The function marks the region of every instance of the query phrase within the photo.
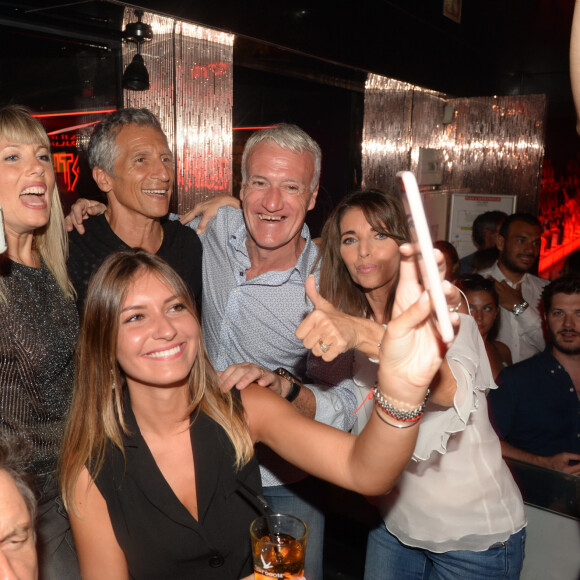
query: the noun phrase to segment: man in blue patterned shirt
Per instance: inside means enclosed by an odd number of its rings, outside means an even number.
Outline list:
[[[203,275],[202,312],[204,341],[212,362],[221,375],[223,386],[242,388],[254,380],[290,400],[302,413],[344,430],[352,428],[356,405],[349,363],[345,358],[326,363],[308,353],[294,331],[312,307],[305,294],[304,282],[313,269],[319,253],[305,224],[306,212],[314,207],[318,190],[321,160],[320,148],[305,132],[293,125],[281,125],[253,133],[246,145],[242,160],[241,210],[223,206],[200,237],[203,245]],[[258,455],[261,464],[264,493],[272,509],[293,514],[305,520],[309,529],[306,576],[310,580],[322,579],[323,517],[313,498],[317,483],[266,448],[259,448]],[[307,375],[325,378],[325,385],[304,385]],[[199,224],[199,218],[188,224],[195,229]],[[228,202],[235,205],[236,199],[229,197]],[[277,367],[285,367],[278,372],[271,372]]]

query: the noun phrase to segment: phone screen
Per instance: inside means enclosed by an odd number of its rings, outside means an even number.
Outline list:
[[[414,175],[408,171],[396,173],[401,187],[404,193],[403,198],[412,240],[415,245],[419,247],[419,253],[417,258],[423,284],[428,291],[434,304],[440,333],[443,341],[447,343],[453,341],[454,333],[449,316],[448,306],[445,298],[437,265],[433,252],[433,246],[418,185]]]

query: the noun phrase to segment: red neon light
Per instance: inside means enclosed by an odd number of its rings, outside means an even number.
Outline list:
[[[87,127],[92,125],[97,124],[102,121],[98,120],[100,121],[96,121],[74,126],[67,127],[63,129],[52,131],[47,133],[48,136],[52,136],[71,131]]]
[[[62,152],[64,153],[53,153],[53,162],[56,173],[62,173],[63,175],[64,183],[69,191],[73,191],[79,178],[78,155]]]
[[[107,114],[115,111],[117,109],[109,109],[107,110],[92,111],[70,112],[59,113],[41,114],[33,114],[32,116],[36,118],[61,117],[68,116],[90,115],[101,114]]]

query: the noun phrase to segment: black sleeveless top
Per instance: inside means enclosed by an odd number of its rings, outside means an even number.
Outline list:
[[[190,429],[196,476],[198,511],[198,521],[194,518],[177,498],[163,476],[139,431],[133,412],[128,403],[125,416],[131,435],[123,436],[126,464],[120,451],[112,446],[108,450],[104,465],[95,482],[106,502],[116,538],[125,554],[131,578],[156,580],[165,579],[236,580],[252,573],[249,527],[253,519],[261,514],[259,501],[240,484],[240,480],[257,493],[262,493],[258,465],[254,458],[240,471],[235,471],[233,446],[223,429],[206,415],[201,412]]]

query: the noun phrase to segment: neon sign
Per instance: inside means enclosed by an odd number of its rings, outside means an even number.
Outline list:
[[[79,177],[79,166],[78,168],[79,158],[78,154],[67,152],[63,152],[61,153],[53,153],[53,165],[57,174],[62,174],[63,178],[63,183],[67,191],[74,191]]]

